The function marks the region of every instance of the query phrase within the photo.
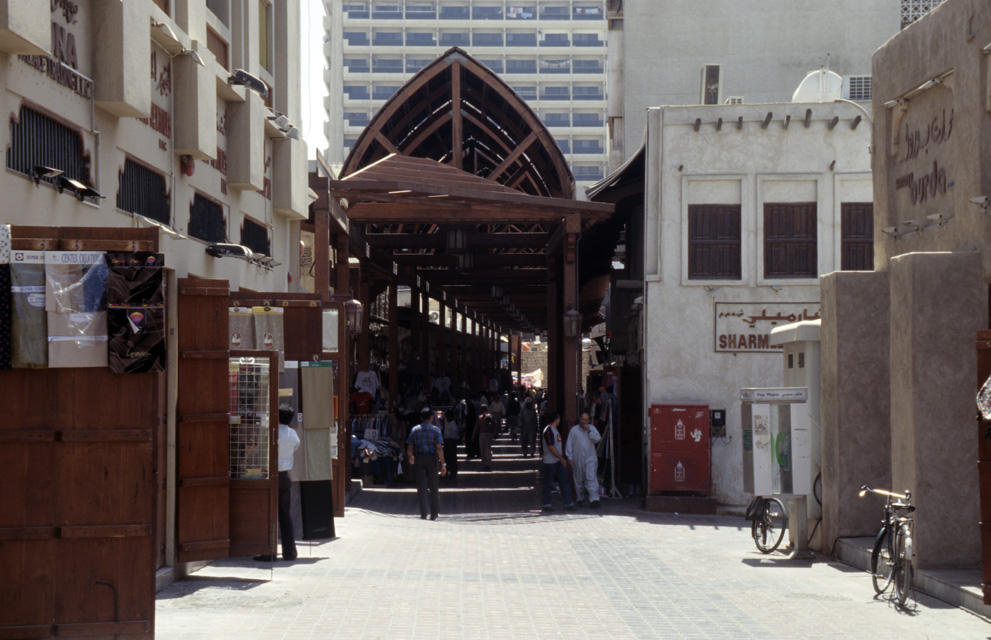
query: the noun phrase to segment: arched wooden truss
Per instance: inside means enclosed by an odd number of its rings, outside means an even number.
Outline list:
[[[392,154],[432,159],[530,195],[569,199],[573,197],[574,179],[560,149],[537,115],[514,91],[493,72],[459,48],[452,48],[411,78],[377,113],[356,141],[339,174],[343,178]]]

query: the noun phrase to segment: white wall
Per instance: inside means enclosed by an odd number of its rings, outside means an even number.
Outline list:
[[[807,303],[811,316],[819,299],[818,279],[764,279],[763,274],[763,202],[817,202],[818,215],[818,271],[820,275],[839,269],[840,205],[845,202],[870,202],[872,191],[869,167],[870,124],[865,120],[854,130],[850,124],[861,111],[853,104],[831,103],[802,105],[780,104],[711,107],[664,107],[649,110],[646,234],[644,241],[646,281],[645,330],[646,403],[702,402],[727,411],[727,436],[712,443],[713,491],[721,503],[744,504],[739,388],[779,385],[782,378],[782,353],[716,353],[716,303],[753,304],[746,309],[788,308],[789,303]],[[741,204],[741,280],[689,280],[687,266],[687,209],[689,204]],[[808,129],[803,125],[807,108],[813,112]],[[840,120],[832,130],[827,123],[836,115]],[[768,111],[773,115],[766,128],[761,127]],[[743,129],[736,129],[739,116],[743,116]],[[716,130],[715,122],[722,117],[722,130]],[[702,118],[698,131],[693,130],[696,119]],[[783,124],[786,115],[792,116],[787,128]],[[772,322],[763,321],[769,333]]]

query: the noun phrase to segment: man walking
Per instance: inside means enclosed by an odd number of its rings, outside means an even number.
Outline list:
[[[489,471],[491,468],[492,454],[492,442],[497,430],[497,426],[493,416],[489,413],[487,404],[482,404],[480,409],[481,413],[476,423],[473,437],[478,439],[480,446],[481,457],[484,471]]]
[[[278,456],[278,523],[282,545],[282,559],[288,561],[294,561],[297,557],[297,552],[295,544],[293,523],[290,512],[292,482],[289,477],[289,472],[293,465],[294,454],[300,443],[299,435],[289,425],[295,413],[290,407],[279,406]],[[276,559],[274,555],[255,556],[255,561],[271,562]]]
[[[561,436],[558,430],[560,418],[557,412],[552,411],[547,414],[546,425],[542,435],[543,443],[543,511],[553,511],[551,498],[554,481],[558,482],[560,486],[565,508],[571,510],[575,508],[572,500],[570,484],[565,469],[568,463],[562,451]]]
[[[415,472],[421,519],[427,519],[429,491],[429,508],[431,520],[436,520],[439,512],[439,495],[438,460],[440,464],[440,476],[446,475],[447,469],[444,456],[441,430],[431,422],[432,412],[429,407],[423,407],[420,412],[421,423],[412,429],[407,440],[407,456]]]
[[[448,476],[452,482],[457,477],[458,471],[457,447],[460,436],[460,427],[458,422],[455,418],[455,410],[449,409],[444,416],[443,436],[444,440],[444,457],[445,461],[450,461],[448,472]]]
[[[581,504],[587,493],[589,501],[589,507],[594,508],[600,507],[599,498],[599,487],[597,479],[597,457],[596,446],[602,438],[594,425],[590,424],[590,416],[588,412],[582,412],[580,419],[580,424],[573,427],[569,432],[564,456],[573,464],[573,473],[576,489],[576,501]]]

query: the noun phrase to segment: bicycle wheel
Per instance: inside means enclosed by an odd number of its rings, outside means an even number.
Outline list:
[[[887,528],[882,527],[877,535],[871,555],[871,569],[873,588],[878,595],[884,593],[890,585],[892,580],[892,562],[893,556],[891,540]]]
[[[893,576],[896,602],[903,606],[907,601],[912,582],[913,565],[912,550],[912,536],[907,527],[903,525],[897,530],[894,551],[894,563]]]
[[[776,498],[766,499],[761,519],[753,522],[752,534],[759,550],[766,554],[775,550],[780,544],[787,526],[786,510],[782,502]]]

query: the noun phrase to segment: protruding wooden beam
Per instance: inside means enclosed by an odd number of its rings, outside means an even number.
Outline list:
[[[827,124],[827,128],[830,130],[834,129],[838,123],[839,119],[839,117],[838,116],[834,116]]]
[[[773,116],[773,113],[769,111],[766,115],[762,123],[761,128],[766,130]]]
[[[737,122],[737,130],[742,130],[743,126],[743,116],[739,116]]]
[[[805,113],[804,126],[809,129],[811,123],[812,113],[812,109],[808,108]]]
[[[787,114],[789,115],[786,115],[784,120],[782,124],[783,128],[783,129],[787,129],[789,126],[791,118],[791,114]]]
[[[858,126],[862,120],[862,116],[861,115],[857,115],[853,120],[850,125],[851,130],[855,130]]]
[[[721,130],[723,123],[723,118],[721,117],[717,119],[717,121],[715,127],[716,130],[719,131]]]
[[[463,142],[463,120],[461,110],[461,93],[462,89],[461,80],[461,75],[462,67],[460,63],[456,62],[451,65],[452,81],[452,138],[453,166],[458,169],[463,169],[463,161],[464,155]]]
[[[701,124],[701,118],[696,118],[695,122],[693,126],[694,131],[697,132],[699,131]]]
[[[488,177],[489,180],[498,181],[498,179],[519,156],[523,154],[531,145],[535,141],[537,137],[535,132],[531,132],[495,169]]]

